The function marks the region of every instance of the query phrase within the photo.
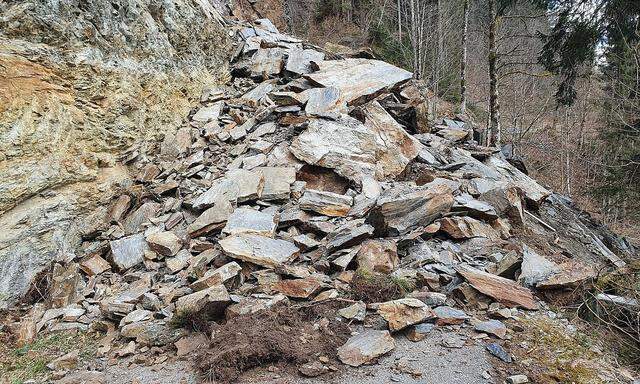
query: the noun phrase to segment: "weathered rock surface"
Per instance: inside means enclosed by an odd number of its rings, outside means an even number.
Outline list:
[[[379,357],[394,349],[395,347],[395,341],[388,331],[365,330],[361,333],[352,337],[342,346],[338,350],[338,358],[345,364],[356,367],[361,365],[370,363]]]
[[[144,257],[144,252],[149,248],[143,234],[137,234],[117,240],[111,241],[110,244],[111,251],[114,264],[120,269],[125,270],[134,266],[142,262]]]
[[[378,312],[388,323],[389,330],[392,332],[396,332],[414,324],[420,323],[435,316],[434,312],[420,300],[411,298],[405,298],[379,304],[378,308]]]
[[[273,237],[275,233],[276,225],[274,213],[267,213],[247,208],[237,208],[229,217],[227,222],[222,232],[230,235],[249,234],[254,234],[269,237]]]
[[[514,281],[507,279],[478,270],[468,266],[461,265],[456,267],[456,271],[462,275],[472,286],[480,292],[493,298],[504,305],[513,306],[518,306],[527,309],[537,309],[538,306],[530,290],[520,286]]]
[[[336,216],[341,217],[346,216],[350,209],[353,202],[353,197],[342,195],[330,192],[320,191],[307,189],[299,201],[300,209],[313,211],[328,216]]]
[[[235,258],[265,267],[274,267],[281,266],[290,262],[298,255],[299,249],[293,244],[284,240],[274,239],[257,235],[243,234],[241,235],[233,235],[219,241],[219,243],[226,254],[233,258]]]

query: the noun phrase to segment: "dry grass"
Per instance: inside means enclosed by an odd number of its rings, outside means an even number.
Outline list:
[[[28,380],[39,382],[45,381],[49,371],[45,366],[52,360],[74,350],[80,350],[80,360],[87,360],[95,356],[97,345],[97,339],[95,335],[84,333],[58,333],[39,337],[31,343],[18,347],[9,335],[5,333],[0,333],[0,384],[20,384]]]
[[[517,333],[511,342],[513,346],[512,351],[517,358],[516,361],[520,369],[527,372],[532,382],[541,384],[562,383],[587,384],[598,384],[621,383],[616,377],[616,368],[612,362],[608,361],[607,354],[603,352],[599,335],[591,335],[582,331],[568,332],[566,326],[556,321],[537,314],[521,321],[524,331]]]

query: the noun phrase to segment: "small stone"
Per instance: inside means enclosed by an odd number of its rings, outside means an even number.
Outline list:
[[[487,350],[492,354],[500,359],[505,362],[510,363],[512,362],[512,357],[506,351],[503,347],[498,344],[494,343],[491,343],[486,346]]]
[[[197,280],[191,284],[191,288],[195,291],[197,291],[211,287],[216,285],[221,284],[234,277],[238,275],[242,268],[238,263],[234,262],[230,262],[214,270],[207,271],[203,277]]]
[[[349,320],[356,320],[361,322],[364,321],[366,314],[366,305],[364,302],[360,301],[342,309],[338,310],[338,315],[339,315]]]
[[[458,335],[452,334],[448,334],[443,337],[441,344],[445,347],[454,349],[452,348],[458,349],[464,347],[464,346],[466,342],[466,338],[464,338]]]
[[[201,123],[206,123],[215,119],[217,119],[221,112],[223,107],[223,103],[216,103],[211,106],[202,107],[193,115],[192,120]]]
[[[491,334],[499,338],[503,339],[506,335],[507,329],[505,325],[501,322],[497,320],[491,320],[487,321],[481,322],[475,325],[475,331]]]
[[[292,167],[257,167],[254,171],[261,173],[264,179],[264,187],[259,198],[265,201],[282,200],[290,198],[291,186],[296,180],[296,169]]]
[[[299,369],[299,372],[303,375],[309,377],[316,377],[328,372],[329,372],[329,368],[325,366],[325,365],[318,361],[313,362],[302,365]]]
[[[152,250],[162,255],[167,256],[172,256],[176,254],[182,247],[182,242],[178,236],[174,233],[170,231],[161,232],[153,233],[147,236],[146,240]]]
[[[225,200],[223,200],[204,211],[188,228],[189,235],[193,238],[201,236],[219,229],[223,227],[226,221],[233,211],[233,207],[231,203]]]
[[[127,324],[149,320],[153,317],[153,313],[150,311],[142,309],[136,309],[125,316],[122,320],[122,324]]]
[[[98,254],[94,254],[82,259],[79,263],[80,269],[85,272],[89,276],[94,276],[106,271],[111,268],[110,264]]]
[[[389,274],[398,266],[399,262],[396,243],[390,240],[376,239],[363,241],[360,249],[357,254],[356,259],[358,265],[358,269],[374,272]]]
[[[194,313],[207,308],[207,312],[213,314],[222,314],[224,310],[230,301],[229,295],[224,285],[218,285],[179,298],[176,304],[176,310],[178,313],[183,312]]]
[[[441,306],[434,309],[436,320],[436,325],[442,326],[447,325],[455,325],[464,323],[469,317],[464,311],[460,310],[447,306]]]
[[[63,370],[67,371],[73,369],[77,366],[79,359],[79,350],[75,350],[68,353],[53,360],[48,364],[47,363],[47,368],[54,371],[59,371]]]
[[[422,301],[427,305],[431,307],[438,307],[444,305],[446,301],[447,297],[445,294],[437,292],[425,291],[419,291],[415,292],[412,292],[407,296],[418,299]]]
[[[356,245],[360,243],[372,235],[375,229],[370,225],[359,222],[354,220],[347,223],[340,227],[326,236],[327,243],[326,248],[328,253],[332,253],[336,251]]]
[[[355,367],[368,363],[394,349],[395,347],[395,341],[388,331],[380,331],[368,329],[359,334],[348,339],[344,345],[338,348],[337,354],[342,363]]]
[[[507,380],[507,384],[525,384],[530,382],[527,376],[526,375],[518,374],[519,375],[515,375],[508,377],[507,376],[506,382]]]
[[[300,249],[304,250],[308,250],[313,249],[319,246],[321,242],[319,242],[305,234],[301,234],[292,238],[294,242]]]
[[[166,258],[166,263],[167,267],[173,274],[187,267],[191,258],[191,253],[185,249],[178,252],[175,256]]]
[[[435,324],[427,323],[417,324],[409,327],[406,333],[406,337],[411,341],[416,342],[420,341],[426,338],[429,333],[433,330]]]
[[[246,169],[250,170],[255,168],[260,167],[265,165],[267,161],[266,155],[262,154],[247,157],[243,159],[242,164],[244,169]]]

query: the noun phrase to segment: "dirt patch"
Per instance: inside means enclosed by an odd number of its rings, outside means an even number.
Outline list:
[[[274,364],[283,364],[294,369],[323,355],[334,360],[336,356],[336,349],[346,341],[350,334],[348,326],[336,319],[335,311],[346,304],[329,302],[315,305],[299,306],[277,306],[268,311],[233,318],[215,329],[213,339],[208,349],[197,356],[195,366],[206,379],[213,382],[231,382],[237,379],[241,373],[257,367]]]

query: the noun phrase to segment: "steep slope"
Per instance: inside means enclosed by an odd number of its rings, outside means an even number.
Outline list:
[[[3,1],[0,5],[0,304],[24,294],[34,276],[56,258],[76,250],[83,233],[91,232],[93,226],[102,220],[102,216],[87,217],[88,213],[111,197],[117,184],[127,184],[128,175],[119,158],[127,149],[143,155],[161,140],[174,134],[182,119],[204,86],[215,84],[226,77],[227,38],[221,23],[220,11],[207,1],[160,1],[136,0],[91,1]]]

